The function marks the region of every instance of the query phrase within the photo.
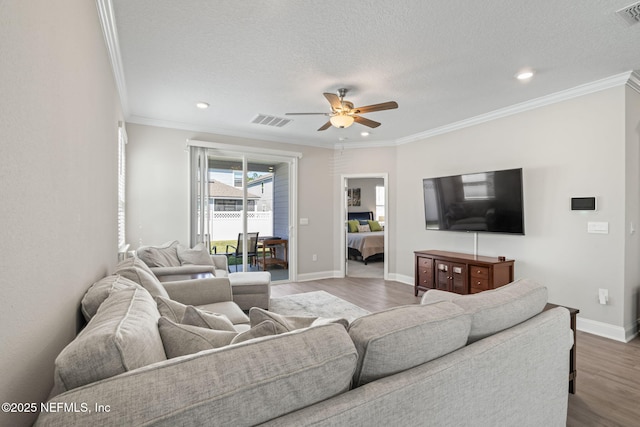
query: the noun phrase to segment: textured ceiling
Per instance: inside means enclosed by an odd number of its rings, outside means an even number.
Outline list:
[[[542,0],[536,1],[386,0],[336,1],[272,0],[232,1],[210,0],[112,0],[123,76],[123,101],[128,121],[236,136],[331,147],[345,137],[344,144],[391,143],[477,116],[640,68],[640,24],[629,25],[614,13],[633,0]],[[293,121],[282,129],[250,123],[257,114],[281,116],[288,112],[329,112],[329,105],[321,93],[334,92],[342,86],[350,89],[346,98],[358,106],[396,100],[400,109],[365,114],[367,118],[383,123],[366,138],[359,133],[369,128],[356,124],[347,129],[316,130],[328,119],[323,116],[292,116]],[[513,74],[527,66],[536,70],[536,75],[528,84],[517,81]],[[194,107],[197,101],[209,102],[210,108],[202,111]]]

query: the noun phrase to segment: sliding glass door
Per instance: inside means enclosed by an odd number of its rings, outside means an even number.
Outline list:
[[[231,271],[270,271],[274,282],[291,279],[290,268],[292,227],[291,222],[291,176],[296,164],[289,159],[282,159],[276,156],[235,153],[203,147],[191,146],[191,233],[192,245],[203,241],[213,253],[227,255]]]

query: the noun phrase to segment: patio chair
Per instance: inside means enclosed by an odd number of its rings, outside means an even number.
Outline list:
[[[248,248],[247,255],[249,262],[251,265],[255,264],[257,256],[258,236],[259,232],[248,232],[247,235],[247,246]],[[243,249],[243,233],[239,233],[237,242],[236,246],[231,245],[227,245],[226,248],[225,254],[228,258],[232,256],[236,258],[242,259],[244,250]],[[236,262],[236,271],[238,271],[238,265]],[[231,248],[233,249],[232,251],[228,250]],[[229,262],[229,272],[230,270],[230,264]]]

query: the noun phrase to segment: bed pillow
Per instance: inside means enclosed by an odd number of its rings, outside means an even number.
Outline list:
[[[358,220],[349,220],[348,223],[348,231],[351,232],[358,232],[359,222]]]
[[[382,231],[382,228],[378,221],[373,220],[369,220],[368,222],[369,228],[370,226],[370,231],[374,232],[378,231]]]
[[[359,224],[362,225],[367,225],[369,224],[369,220],[358,220]]]
[[[366,225],[359,225],[358,228],[358,232],[362,233],[363,232],[371,232],[371,230],[368,224]]]

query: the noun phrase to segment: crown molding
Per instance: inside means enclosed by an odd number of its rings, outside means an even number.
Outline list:
[[[425,139],[457,130],[487,122],[552,104],[626,84],[640,92],[640,77],[636,72],[628,71],[610,77],[538,98],[470,118],[396,140],[396,145],[400,145]]]
[[[113,9],[113,5],[111,0],[96,0],[96,4],[100,22],[102,28],[106,46],[109,56],[117,89],[119,94],[121,106],[125,117],[129,116],[128,98],[127,93],[118,38]]]
[[[640,93],[640,70],[636,70],[632,72],[631,73],[628,80],[626,84],[637,92]]]

